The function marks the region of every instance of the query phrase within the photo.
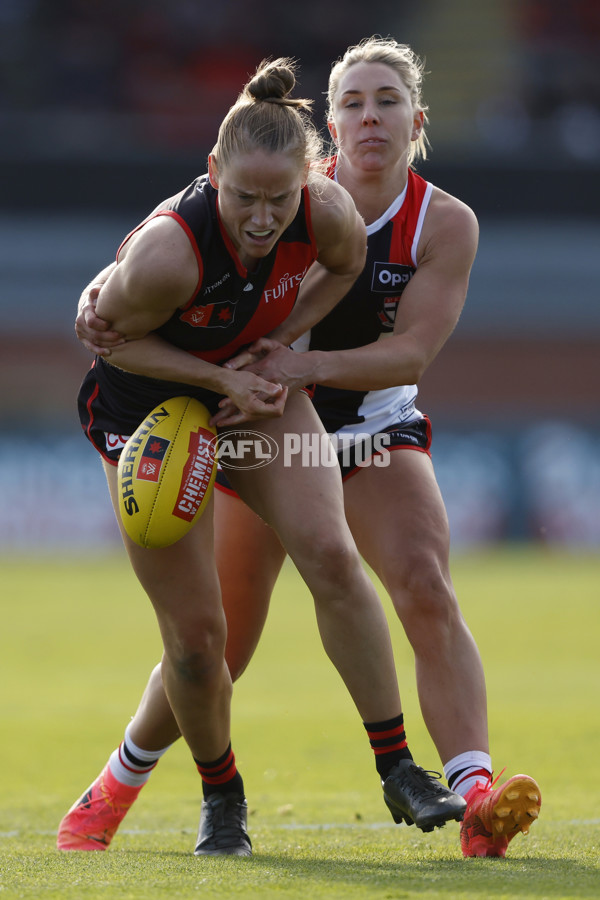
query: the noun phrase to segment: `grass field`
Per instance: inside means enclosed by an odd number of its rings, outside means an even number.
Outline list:
[[[520,836],[511,844],[507,860],[462,860],[456,823],[430,834],[394,825],[385,810],[365,733],[343,686],[320,648],[309,596],[291,567],[281,576],[263,643],[234,694],[233,744],[248,791],[253,859],[197,859],[192,855],[199,810],[200,782],[184,745],[176,745],[161,762],[107,853],[61,854],[55,850],[55,830],[60,817],[99,771],[120,739],[160,647],[150,607],[121,556],[93,560],[0,560],[4,613],[0,641],[2,667],[0,770],[0,898],[176,898],[202,895],[219,900],[241,896],[306,900],[420,898],[597,898],[600,894],[600,826],[596,762],[600,747],[599,558],[540,549],[506,548],[457,556],[452,567],[461,604],[482,651],[488,682],[492,750],[496,772],[506,765],[506,776],[524,770],[538,779],[543,793],[542,815],[527,839]],[[440,764],[421,722],[416,701],[411,654],[397,621],[392,627],[410,746],[421,765],[436,769]]]

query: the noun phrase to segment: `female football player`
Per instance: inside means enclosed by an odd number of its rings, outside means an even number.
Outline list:
[[[222,123],[206,174],[158,207],[121,243],[115,263],[100,274],[96,313],[123,337],[108,359],[98,355],[78,395],[84,431],[101,455],[118,519],[117,463],[125,439],[158,403],[182,393],[196,397],[215,415],[223,403],[233,403],[235,418],[261,418],[261,431],[282,447],[285,434],[326,434],[307,394],[245,370],[221,366],[241,348],[265,336],[286,346],[318,322],[350,288],[365,264],[365,226],[346,190],[311,166],[318,141],[305,116],[306,102],[290,98],[295,76],[289,59],[262,64]],[[396,821],[407,818],[428,830],[462,814],[465,801],[414,764],[406,743],[389,633],[379,598],[363,569],[344,517],[342,491],[338,473],[325,464],[284,466],[283,455],[267,466],[229,469],[231,485],[261,520],[273,529],[313,594],[321,637],[326,650],[344,680],[367,729],[387,803]],[[131,563],[155,610],[164,646],[160,677],[170,724],[186,739],[201,776],[204,796],[196,854],[250,854],[244,788],[230,744],[231,676],[224,657],[226,629],[213,542],[213,512],[210,506],[187,535],[169,547],[151,550],[139,547],[120,529]],[[62,821],[57,841],[60,849],[105,849],[115,831],[114,811],[132,804],[132,786],[118,778],[146,758],[142,740],[137,755],[134,743],[120,756],[120,768],[109,765]],[[224,410],[218,424],[228,427]],[[297,301],[298,287],[310,268]]]
[[[248,368],[293,390],[316,381],[314,404],[326,428],[338,444],[346,516],[359,549],[387,587],[415,654],[417,684],[422,712],[452,788],[468,800],[461,831],[461,845],[464,856],[504,856],[510,839],[527,830],[541,808],[540,790],[532,778],[520,774],[494,789],[488,739],[485,684],[480,656],[460,610],[449,571],[449,528],[430,457],[431,430],[428,418],[416,408],[417,382],[453,331],[463,306],[478,239],[476,216],[462,202],[418,177],[411,164],[426,153],[426,108],[421,97],[423,66],[410,48],[395,41],[370,38],[349,49],[333,67],[329,84],[329,126],[336,150],[329,164],[329,176],[348,189],[367,226],[367,261],[361,275],[344,299],[291,350],[274,340],[260,341],[228,365]],[[217,554],[229,630],[226,656],[234,679],[242,673],[256,646],[267,614],[271,591],[286,553],[276,535],[220,479],[222,490],[217,492]],[[137,755],[139,787],[166,746],[177,737],[177,728],[169,712],[157,667],[121,746],[111,759],[142,749],[150,755]],[[82,340],[101,352],[119,337],[96,319],[86,295],[78,327]],[[226,401],[216,419],[228,422],[244,420]],[[373,453],[376,436],[385,453]]]

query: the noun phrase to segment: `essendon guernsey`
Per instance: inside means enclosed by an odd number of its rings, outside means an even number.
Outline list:
[[[185,307],[177,311],[157,332],[169,342],[210,362],[219,363],[231,357],[240,348],[267,334],[286,318],[293,308],[301,281],[317,254],[310,218],[310,202],[307,188],[303,189],[298,214],[266,258],[259,260],[256,270],[250,272],[242,265],[219,217],[217,200],[218,192],[211,185],[207,175],[203,175],[178,194],[162,203],[145,222],[159,215],[171,216],[182,226],[188,236],[198,262],[200,276],[196,291]]]

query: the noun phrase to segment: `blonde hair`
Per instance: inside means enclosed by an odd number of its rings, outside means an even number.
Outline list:
[[[351,66],[361,62],[374,63],[383,63],[396,71],[410,92],[413,111],[423,113],[425,125],[428,121],[426,113],[428,108],[423,101],[421,92],[424,74],[424,63],[408,45],[399,43],[395,39],[373,36],[364,39],[359,43],[348,48],[342,57],[332,65],[327,92],[327,119],[332,122],[335,120],[334,111],[334,102],[341,78]],[[416,159],[426,159],[428,141],[423,127],[418,139],[410,144],[409,163]]]
[[[296,83],[296,62],[289,58],[279,58],[272,61],[263,60],[228,112],[220,126],[217,141],[212,151],[216,164],[220,167],[225,167],[233,157],[259,149],[272,153],[289,153],[296,156],[300,166],[318,162],[323,156],[322,142],[310,118],[312,100],[294,99],[290,95]]]

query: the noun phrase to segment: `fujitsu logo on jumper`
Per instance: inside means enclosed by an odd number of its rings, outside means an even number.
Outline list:
[[[273,288],[264,290],[264,298],[266,303],[275,300],[281,299],[288,291],[296,289],[302,281],[307,271],[306,266],[302,272],[294,274],[287,273],[280,278],[278,284]]]

